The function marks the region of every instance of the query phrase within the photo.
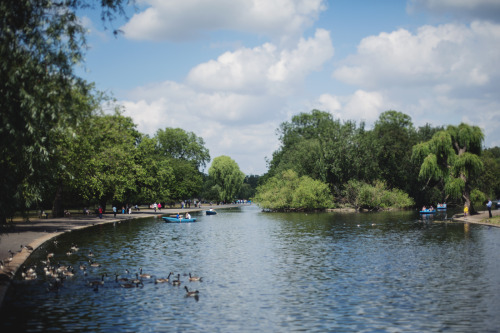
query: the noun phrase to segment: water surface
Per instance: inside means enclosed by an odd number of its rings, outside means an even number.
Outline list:
[[[500,229],[474,225],[465,228],[463,224],[421,219],[415,212],[395,212],[368,214],[277,214],[263,213],[255,206],[221,210],[214,216],[196,216],[200,222],[188,224],[168,224],[154,218],[99,226],[66,234],[58,238],[58,243],[49,242],[34,253],[25,267],[36,265],[39,277],[34,281],[23,281],[19,275],[6,297],[0,327],[1,331],[108,332],[164,332],[168,331],[197,332],[288,332],[292,331],[329,332],[386,332],[446,331],[455,332],[494,332],[500,330],[500,282],[499,247]],[[75,277],[65,279],[57,292],[47,290],[50,279],[44,276],[42,262],[50,251],[55,253],[52,264],[74,265]],[[152,279],[143,279],[143,287],[126,289],[115,282],[115,273],[132,279],[142,266],[143,272],[165,278],[170,271],[180,275],[181,286],[154,283]],[[89,251],[95,255],[90,258],[103,266],[82,271],[78,267],[81,262],[89,267]],[[104,284],[96,288],[89,285],[89,281],[100,278],[107,273]],[[199,291],[199,298],[187,297],[184,286]],[[188,273],[204,277],[202,282],[190,282]],[[72,244],[77,244],[79,251],[66,255]]]

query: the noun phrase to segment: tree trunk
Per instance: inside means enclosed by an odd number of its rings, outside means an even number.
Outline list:
[[[466,188],[464,191],[463,195],[463,199],[465,200],[464,206],[468,207],[469,213],[469,214],[473,214],[477,212],[475,210],[470,199],[470,190]]]
[[[52,208],[52,216],[55,217],[64,217],[64,211],[62,203],[62,200],[63,184],[61,180],[58,183],[58,184]]]

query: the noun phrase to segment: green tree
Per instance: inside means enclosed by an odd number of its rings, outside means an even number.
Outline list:
[[[174,200],[182,200],[192,198],[200,193],[203,186],[203,177],[201,172],[197,169],[193,163],[180,159],[169,159],[168,161],[173,170],[173,183],[170,190],[171,194],[170,197]]]
[[[332,206],[332,197],[326,184],[306,176],[299,177],[295,171],[291,170],[287,170],[270,178],[263,184],[258,187],[254,200],[261,208],[273,211],[296,211],[322,209]]]
[[[280,149],[273,153],[273,157],[269,164],[270,168],[268,174],[264,177],[264,181],[268,178],[281,173],[289,169],[296,171],[300,176],[307,175],[312,178],[327,183],[334,192],[340,193],[342,186],[350,179],[368,179],[378,176],[378,170],[377,161],[374,157],[373,142],[367,138],[363,122],[358,128],[355,122],[349,121],[342,123],[338,120],[334,120],[332,114],[314,109],[311,113],[301,113],[293,117],[291,121],[282,123],[279,129]]]
[[[380,179],[383,179],[390,188],[401,188],[406,191],[410,191],[411,177],[420,166],[412,163],[411,158],[412,147],[416,142],[416,134],[410,116],[393,110],[389,110],[382,113],[376,122],[373,131],[373,141],[376,151],[377,160],[380,170]]]
[[[227,156],[222,155],[218,157],[214,158],[208,172],[212,184],[219,187],[218,193],[219,195],[218,200],[225,202],[233,202],[243,183],[245,176],[243,172],[241,172],[239,166],[234,160]]]
[[[415,205],[414,201],[404,192],[398,189],[389,189],[383,181],[375,181],[373,185],[363,182],[355,180],[350,180],[346,185],[344,191],[344,199],[357,210],[363,209],[374,210],[378,210],[390,208],[405,208]]]
[[[445,193],[450,197],[463,199],[465,206],[469,207],[470,213],[474,212],[474,208],[471,204],[471,181],[479,177],[483,169],[483,163],[480,158],[484,136],[480,128],[476,126],[471,126],[463,123],[458,126],[448,126],[446,130],[435,133],[431,140],[418,144],[413,147],[413,152],[412,156],[416,161],[421,163],[419,178],[428,182],[432,180],[439,180],[443,181]]]
[[[46,183],[45,175],[50,166],[55,147],[53,136],[61,130],[65,130],[75,117],[74,111],[80,111],[74,105],[73,88],[78,85],[84,90],[85,85],[73,72],[73,67],[82,60],[82,52],[85,48],[84,29],[75,13],[76,8],[87,5],[93,1],[70,0],[66,1],[40,0],[8,0],[0,2],[0,107],[2,114],[0,121],[0,169],[3,179],[0,186],[0,219],[2,223],[17,210],[23,210],[41,201]],[[115,13],[123,8],[122,0],[101,1],[103,17],[110,18]]]
[[[156,139],[143,135],[137,147],[135,173],[135,189],[127,196],[131,203],[138,203],[167,202],[173,199],[171,190],[175,185],[175,179],[172,166],[168,158],[161,157],[157,151],[157,143]]]
[[[205,147],[205,143],[203,139],[192,132],[187,132],[180,128],[165,128],[164,130],[160,129],[157,132],[155,136],[158,142],[158,150],[163,156],[192,162],[196,168],[205,167],[210,160],[209,150]]]
[[[494,148],[485,149],[482,154],[481,159],[484,165],[484,171],[478,179],[477,184],[478,188],[489,197],[492,199],[495,198],[500,198],[500,147],[492,147]]]
[[[160,158],[166,159],[172,168],[173,180],[174,183],[170,190],[169,200],[183,200],[198,195],[203,187],[203,175],[199,169],[204,168],[210,160],[209,150],[205,147],[205,143],[203,139],[192,132],[188,132],[180,128],[166,128],[158,130],[155,136],[157,144],[157,151]]]

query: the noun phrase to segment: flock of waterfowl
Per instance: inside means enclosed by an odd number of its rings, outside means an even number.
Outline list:
[[[87,286],[97,292],[101,286],[107,285],[124,288],[140,288],[144,287],[145,283],[164,284],[169,284],[173,286],[182,286],[181,273],[175,274],[170,271],[166,277],[161,277],[145,273],[141,267],[134,273],[127,269],[124,270],[124,274],[115,273],[114,278],[106,272],[102,272],[102,265],[95,261],[95,255],[91,250],[85,255],[79,255],[79,258],[85,258],[86,262],[81,262],[77,268],[62,261],[56,261],[55,253],[47,251],[45,258],[39,264],[35,264],[28,266],[22,266],[21,276],[23,280],[28,281],[36,280],[40,278],[46,280],[48,284],[46,290],[50,292],[57,292],[64,287],[64,282],[70,279],[75,279],[82,276],[85,280]],[[199,290],[191,290],[185,285],[185,297],[194,297],[198,300],[199,294]],[[192,275],[192,273],[182,274],[190,282],[202,282],[202,277]],[[80,249],[74,243],[66,253],[67,257],[75,255]],[[6,258],[0,262],[2,269],[12,261],[14,253],[9,251],[10,257]],[[21,250],[25,249],[30,252],[34,251],[32,247],[21,245]],[[57,240],[53,242],[57,246]],[[42,273],[44,277],[39,277]]]

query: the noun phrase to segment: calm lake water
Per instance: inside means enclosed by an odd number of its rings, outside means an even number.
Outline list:
[[[463,224],[421,219],[416,212],[400,212],[356,214],[321,213],[315,214],[278,214],[262,213],[255,205],[221,211],[215,216],[194,215],[201,222],[189,224],[167,224],[155,218],[111,224],[65,234],[34,252],[25,266],[37,265],[38,278],[33,281],[16,280],[7,293],[0,323],[0,332],[288,332],[292,331],[327,332],[498,332],[500,328],[500,228],[472,225],[467,228]],[[45,277],[42,262],[50,251],[55,253],[51,263],[75,266],[75,276],[65,279],[58,291],[48,291],[50,278]],[[180,275],[181,287],[166,283],[155,284],[153,279],[143,279],[143,285],[138,288],[123,288],[115,280],[115,274],[131,279],[142,268],[144,273],[164,278],[170,271]],[[89,251],[102,267],[89,268]],[[105,282],[97,288],[90,286],[88,281],[101,279],[103,273]],[[199,297],[187,297],[185,287],[199,291]],[[203,277],[201,282],[189,281],[189,273]],[[67,256],[72,244],[77,244],[79,251]],[[78,269],[82,262],[88,267],[85,271]]]

